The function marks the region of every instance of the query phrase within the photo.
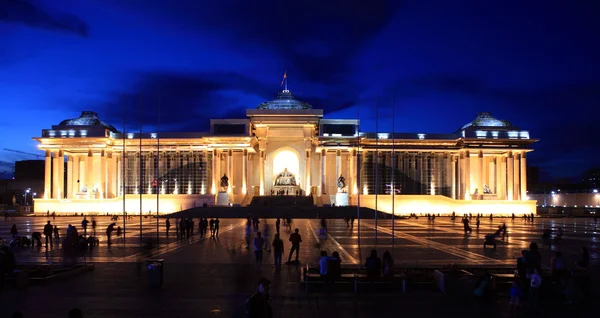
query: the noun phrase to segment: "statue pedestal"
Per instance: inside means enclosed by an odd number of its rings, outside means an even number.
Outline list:
[[[230,204],[229,194],[226,192],[219,192],[217,196],[217,201],[216,205],[219,206],[229,206]]]
[[[348,206],[349,204],[349,194],[347,193],[336,193],[335,200],[335,205],[338,206]]]

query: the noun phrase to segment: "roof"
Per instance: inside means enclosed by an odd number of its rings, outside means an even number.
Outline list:
[[[474,120],[464,125],[461,129],[465,129],[469,127],[511,127],[512,125],[511,123],[505,120],[500,120],[493,117],[491,113],[487,112],[480,112]]]
[[[60,122],[59,126],[102,126],[114,132],[119,132],[115,127],[100,120],[97,113],[92,111],[83,111],[81,115],[77,118],[64,120]]]
[[[312,109],[312,105],[308,103],[297,100],[292,93],[288,90],[283,90],[282,92],[278,93],[277,97],[273,100],[262,103],[258,105],[257,109],[271,109],[275,110],[284,109]]]

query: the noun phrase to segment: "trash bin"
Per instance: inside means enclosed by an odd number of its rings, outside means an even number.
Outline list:
[[[148,287],[158,288],[162,287],[163,279],[164,259],[146,259],[147,266],[148,278]]]

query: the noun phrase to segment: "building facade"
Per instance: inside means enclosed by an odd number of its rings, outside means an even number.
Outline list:
[[[493,117],[488,113],[482,113],[456,132],[448,134],[361,132],[358,119],[323,119],[323,111],[296,99],[290,91],[284,89],[274,100],[260,104],[256,109],[247,109],[245,119],[219,119],[210,121],[210,131],[203,133],[155,132],[144,133],[122,132],[99,119],[97,113],[85,111],[79,118],[67,120],[42,131],[42,136],[34,139],[39,141],[39,148],[46,153],[43,197],[35,201],[36,212],[97,213],[168,213],[203,205],[248,205],[254,196],[275,195],[312,195],[315,205],[361,205],[396,214],[421,213],[472,213],[521,214],[535,212],[535,201],[528,200],[526,184],[527,153],[532,151],[529,133]]]

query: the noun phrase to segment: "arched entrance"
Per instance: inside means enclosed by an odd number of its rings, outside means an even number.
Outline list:
[[[297,151],[293,148],[285,147],[276,151],[273,158],[273,177],[271,181],[271,185],[275,192],[280,191],[286,191],[290,194],[295,193],[296,190],[300,189],[301,181],[299,156]]]

